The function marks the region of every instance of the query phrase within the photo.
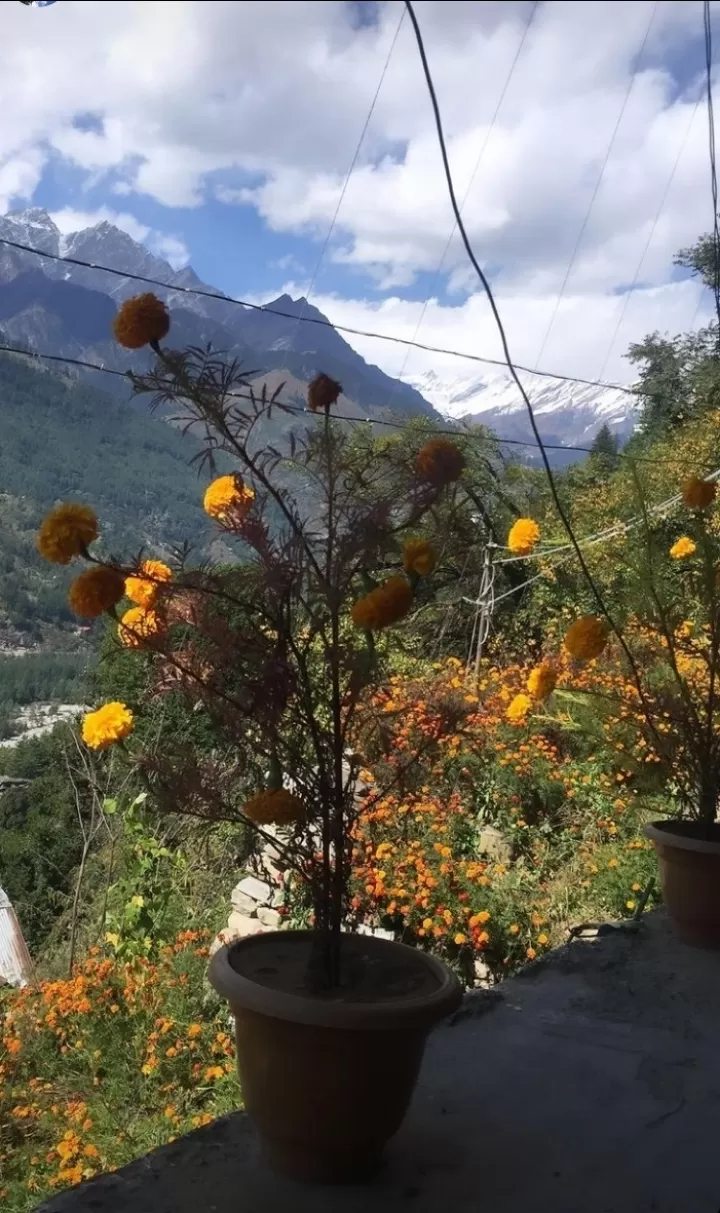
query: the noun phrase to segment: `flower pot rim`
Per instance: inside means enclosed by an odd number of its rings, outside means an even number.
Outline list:
[[[695,837],[690,834],[684,833],[680,827],[698,824],[698,823],[670,818],[648,823],[643,828],[643,832],[651,841],[657,845],[703,854],[707,856],[720,856],[720,838],[716,841]]]
[[[231,1006],[299,1024],[343,1030],[425,1030],[457,1010],[462,1000],[462,989],[456,976],[445,964],[432,955],[400,943],[362,935],[363,943],[389,954],[399,949],[412,955],[419,964],[427,966],[438,979],[438,987],[431,992],[380,1002],[351,1002],[300,995],[265,986],[237,972],[230,963],[230,950],[262,947],[276,939],[288,943],[293,938],[299,942],[313,938],[314,932],[307,930],[280,930],[260,933],[223,946],[213,956],[209,969],[209,979],[215,990],[228,1000]]]

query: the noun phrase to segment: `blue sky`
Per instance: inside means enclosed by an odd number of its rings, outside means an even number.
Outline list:
[[[416,48],[400,0],[385,3],[212,0],[62,0],[46,10],[4,4],[0,74],[0,210],[43,205],[65,230],[109,218],[179,265],[188,259],[202,279],[251,301],[306,292],[344,187],[335,230],[312,289],[312,301],[337,322],[412,338],[435,344],[498,356],[498,338],[456,235],[451,242],[452,218]],[[518,360],[567,373],[629,378],[623,350],[650,329],[680,331],[707,315],[695,284],[672,269],[672,253],[707,229],[711,220],[705,108],[695,106],[702,83],[702,6],[697,0],[564,2],[417,0],[443,112],[454,175],[473,243],[491,273]],[[385,344],[357,341],[358,348],[392,372],[436,369],[449,376],[478,372],[465,362],[405,356]],[[368,124],[349,183],[346,175],[364,124]],[[624,312],[620,294],[636,283]]]

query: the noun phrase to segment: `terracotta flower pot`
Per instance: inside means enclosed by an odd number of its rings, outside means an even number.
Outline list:
[[[306,973],[314,936],[308,931],[278,931],[254,936],[220,949],[211,960],[210,979],[215,989],[228,1000],[235,1019],[238,1068],[245,1106],[257,1126],[267,1158],[275,1169],[299,1179],[324,1182],[358,1181],[374,1171],[386,1143],[404,1120],[419,1072],[428,1033],[434,1025],[458,1008],[463,993],[456,978],[440,961],[420,951],[369,936],[343,935],[343,965],[354,976],[351,987],[313,996],[306,986]]]
[[[681,938],[691,946],[720,949],[720,826],[713,824],[710,841],[706,837],[706,827],[700,823],[668,820],[646,825],[644,831],[654,844],[658,856],[663,897],[669,913]]]

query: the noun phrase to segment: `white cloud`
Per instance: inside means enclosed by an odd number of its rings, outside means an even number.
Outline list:
[[[543,358],[543,365],[595,375],[602,364],[621,302],[615,290],[640,278],[612,356],[612,374],[628,374],[618,355],[628,340],[652,328],[679,330],[692,314],[695,285],[671,282],[671,254],[708,228],[711,219],[706,120],[702,104],[691,122],[702,78],[701,7],[681,0],[584,1],[549,0],[539,5],[496,119],[492,121],[532,8],[527,1],[417,0],[445,124],[451,162],[471,239],[497,287],[520,360],[535,363],[583,224],[582,240]],[[209,192],[229,205],[252,203],[273,230],[324,239],[399,21],[401,0],[377,5],[377,22],[358,28],[351,6],[338,0],[275,0],[262,4],[230,4],[223,0],[106,0],[100,5],[68,0],[40,13],[6,4],[0,53],[0,114],[11,115],[0,127],[0,203],[30,198],[49,154],[60,155],[125,199],[142,192],[168,207],[200,206]],[[452,219],[430,108],[411,28],[404,21],[357,165],[344,197],[326,265],[340,264],[358,274],[357,300],[326,300],[334,319],[343,311],[411,336],[419,306],[402,300],[402,289],[423,272],[434,275],[451,231]],[[444,262],[444,284],[459,293],[457,307],[429,305],[419,338],[481,351],[497,347],[480,297],[463,298],[476,287],[456,235]],[[179,265],[188,254],[176,237],[153,231],[142,239]],[[361,301],[367,279],[393,294],[379,308]],[[600,187],[592,200],[615,127],[622,115]],[[76,120],[91,113],[92,129]]]
[[[59,210],[51,212],[51,217],[62,234],[67,235],[106,222],[110,223],[127,233],[131,238],[139,242],[144,242],[152,231],[147,225],[140,223],[131,213],[114,211],[104,206],[91,211],[85,211],[69,207],[65,207]]]
[[[168,262],[175,269],[183,268],[190,262],[190,252],[184,241],[177,236],[160,232],[152,232],[148,244],[151,251]]]
[[[673,334],[707,322],[713,310],[709,292],[703,293],[695,281],[687,280],[634,290],[623,313],[624,296],[613,296],[600,292],[570,293],[562,303],[563,347],[550,346],[539,368],[594,379],[602,373],[606,381],[630,383],[636,374],[624,355],[629,345],[655,329]],[[477,293],[453,307],[429,300],[417,340],[423,344],[502,361],[504,353],[485,296]],[[312,301],[333,323],[368,332],[384,333],[405,341],[413,341],[424,304],[392,296],[378,303],[330,294],[316,294]],[[372,337],[346,336],[368,361],[378,364],[390,375],[418,374],[431,369],[441,376],[496,374],[497,368],[453,355],[428,352]],[[514,361],[534,369],[537,365],[537,352],[548,322],[548,296],[499,291],[497,299]],[[285,282],[281,291],[297,297],[303,288],[295,282]],[[251,298],[249,302],[269,302],[269,296]]]
[[[108,222],[126,233],[134,240],[145,245],[155,254],[164,259],[175,269],[180,269],[187,265],[190,259],[190,252],[184,241],[178,236],[153,229],[137,220],[131,213],[115,211],[107,207],[101,207],[91,211],[85,211],[70,207],[51,212],[51,217],[62,234],[65,235],[91,227],[103,222]]]

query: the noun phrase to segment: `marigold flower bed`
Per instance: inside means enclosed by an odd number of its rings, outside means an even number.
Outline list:
[[[207,936],[186,930],[152,959],[140,957],[128,964],[95,949],[70,980],[48,980],[22,990],[4,990],[0,998],[0,1202],[5,1213],[26,1213],[51,1194],[101,1172],[113,1170],[145,1152],[240,1105],[229,1016],[206,983]]]

